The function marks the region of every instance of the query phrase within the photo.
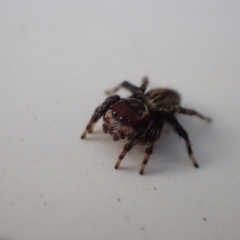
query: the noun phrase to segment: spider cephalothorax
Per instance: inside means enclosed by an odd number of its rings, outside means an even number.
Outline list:
[[[137,87],[126,81],[121,84],[112,90],[106,93],[113,96],[109,96],[95,111],[81,138],[85,138],[87,134],[92,132],[95,124],[102,116],[103,118],[103,131],[110,134],[115,142],[126,137],[127,141],[122,152],[120,155],[115,167],[117,169],[125,155],[133,146],[138,144],[147,145],[145,152],[146,154],[141,166],[140,173],[142,176],[145,167],[153,150],[154,143],[158,140],[161,135],[162,129],[165,123],[170,124],[176,133],[185,140],[189,157],[192,161],[194,166],[198,168],[198,164],[193,156],[193,152],[191,146],[187,133],[180,124],[175,117],[175,113],[179,113],[197,116],[203,120],[210,121],[210,118],[207,118],[194,110],[182,108],[180,105],[180,96],[177,92],[170,89],[165,89],[161,88],[152,90],[144,94],[145,91],[148,84],[148,79],[145,77],[141,86]],[[121,87],[128,89],[133,94],[127,98],[121,98],[117,95],[112,95],[114,93]]]
[[[105,133],[109,133],[113,136],[113,140],[116,141],[122,139],[126,137],[129,138],[133,135],[137,128],[142,127],[147,127],[149,119],[149,112],[147,106],[137,99],[131,98],[126,99],[121,99],[117,102],[111,105],[110,109],[104,114],[103,119],[104,121],[103,126],[103,130]]]

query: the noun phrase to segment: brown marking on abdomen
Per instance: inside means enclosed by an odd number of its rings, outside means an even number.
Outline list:
[[[181,105],[180,104],[180,96],[177,92],[170,89],[166,89],[161,88],[157,89],[153,89],[146,93],[146,97],[148,98],[149,102],[153,103],[155,105],[159,108],[164,108],[169,109],[173,107]]]

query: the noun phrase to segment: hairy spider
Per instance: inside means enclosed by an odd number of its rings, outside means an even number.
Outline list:
[[[188,154],[195,168],[198,168],[199,166],[193,155],[191,145],[188,134],[180,124],[174,115],[178,113],[189,115],[193,115],[207,121],[211,121],[211,119],[206,117],[194,110],[184,108],[180,106],[180,95],[174,90],[163,88],[154,89],[144,94],[148,84],[148,78],[144,76],[141,87],[137,87],[127,81],[123,82],[112,90],[106,92],[106,94],[111,95],[98,107],[96,109],[85,130],[80,138],[84,139],[88,133],[92,133],[95,123],[103,116],[103,129],[104,133],[109,133],[115,142],[126,137],[127,141],[115,165],[115,169],[118,169],[122,160],[127,152],[131,150],[133,146],[138,144],[147,145],[145,152],[145,156],[139,172],[142,175],[149,158],[153,151],[154,143],[160,138],[164,124],[168,123],[180,137],[184,139],[186,144]],[[127,98],[121,98],[117,95],[112,95],[121,88],[125,88],[133,94]]]

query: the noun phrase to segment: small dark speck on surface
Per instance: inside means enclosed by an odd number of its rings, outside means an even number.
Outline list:
[[[44,202],[43,205],[47,205],[47,202]]]
[[[146,229],[143,227],[141,227],[141,230],[144,231]]]
[[[119,198],[117,198],[117,201],[120,202],[122,200]]]
[[[203,217],[203,221],[206,221],[208,219],[204,218]]]
[[[153,189],[156,190],[156,188]]]

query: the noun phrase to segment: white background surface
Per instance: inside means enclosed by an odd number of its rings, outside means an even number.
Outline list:
[[[0,133],[1,158],[0,163],[0,238],[8,240],[97,239],[179,239],[211,240],[218,239],[240,239],[240,185],[239,140],[240,136],[239,117],[240,37],[239,24],[240,20],[239,1],[216,1],[212,0],[190,1],[31,1],[0,1]],[[145,74],[150,78],[150,87],[171,87],[178,90],[183,96],[183,106],[196,109],[214,119],[210,125],[194,117],[179,116],[179,120],[189,133],[200,169],[194,169],[186,153],[184,143],[171,131],[165,132],[156,147],[143,176],[137,174],[144,155],[142,147],[136,147],[127,155],[118,171],[113,168],[124,142],[114,143],[109,136],[102,133],[101,124],[97,125],[96,132],[84,141],[78,140],[96,106],[105,99],[104,90],[112,88],[126,78],[137,85]]]

